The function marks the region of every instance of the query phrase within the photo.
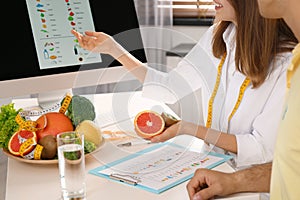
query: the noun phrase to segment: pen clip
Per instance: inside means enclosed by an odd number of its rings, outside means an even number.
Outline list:
[[[127,142],[125,143],[117,144],[118,147],[122,147],[126,146],[129,147],[127,146],[132,146],[132,143],[131,142]]]
[[[138,184],[138,182],[139,182],[141,181],[129,175],[124,175],[113,173],[115,174],[110,174],[109,178],[110,177],[112,179],[122,182],[127,183],[131,185],[135,185],[134,186]]]
[[[137,140],[135,141],[131,141],[123,143],[117,144],[118,147],[127,147],[131,146],[142,145],[151,144],[151,141],[143,140]]]

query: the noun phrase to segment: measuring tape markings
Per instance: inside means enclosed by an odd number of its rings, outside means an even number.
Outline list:
[[[24,155],[24,153],[26,153],[29,149],[37,144],[36,137],[31,137],[33,138],[30,138],[23,142],[20,147],[19,152],[22,157],[26,156],[27,154]]]
[[[64,114],[68,108],[71,102],[72,98],[72,96],[68,93],[65,97],[63,101],[60,109],[59,112]]]
[[[34,150],[34,155],[33,159],[38,160],[42,159],[41,158],[42,151],[44,147],[41,145],[37,144],[35,149]]]

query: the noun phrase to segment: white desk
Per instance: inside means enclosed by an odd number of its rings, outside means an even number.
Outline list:
[[[141,199],[146,200],[179,200],[188,199],[188,195],[186,189],[186,182],[172,188],[160,194],[156,194],[136,188],[132,186],[108,180],[94,175],[88,174],[88,171],[101,165],[112,161],[139,150],[145,146],[124,147],[122,148],[116,147],[115,143],[110,141],[106,141],[99,151],[86,157],[87,185],[87,200],[107,199],[112,200],[122,199],[127,200]],[[44,165],[36,164],[30,164],[22,162],[9,158],[8,163],[6,190],[6,200],[30,200],[34,199],[41,200],[56,200],[60,199],[60,184],[58,168],[57,164]],[[94,103],[97,114],[97,121],[102,128],[112,120],[123,121],[116,125],[108,126],[101,130],[110,129],[120,129],[124,131],[133,131],[132,117],[138,112],[145,109],[150,109],[158,111],[164,110],[170,112],[169,108],[154,101],[142,98],[139,92],[133,93],[105,94],[94,95],[90,98]],[[234,199],[255,200],[259,199],[259,194],[246,193],[231,196],[225,199]],[[188,136],[180,136],[174,139],[180,143],[191,145],[195,144],[200,141]],[[234,170],[225,163],[215,168],[217,170],[230,172]],[[117,114],[120,117],[114,117],[113,113]],[[127,116],[128,120],[121,120]],[[112,116],[108,116],[109,112]]]

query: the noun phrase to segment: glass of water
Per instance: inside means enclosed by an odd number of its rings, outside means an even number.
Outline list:
[[[73,131],[70,132],[64,132],[57,135],[57,139],[58,161],[60,178],[62,194],[62,199],[65,200],[86,200],[86,194],[85,171],[85,166],[84,143],[84,134]]]

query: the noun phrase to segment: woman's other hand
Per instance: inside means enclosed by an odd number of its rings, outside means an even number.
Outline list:
[[[167,128],[160,134],[151,138],[151,142],[163,142],[168,140],[178,135],[186,134],[195,136],[199,138],[201,138],[200,136],[201,132],[206,131],[206,128],[201,126],[196,126],[198,125],[189,122],[183,121],[182,120],[178,122]]]
[[[162,133],[151,138],[151,142],[155,142],[153,143],[159,142],[163,142],[168,140],[174,137],[179,133],[181,132],[179,131],[181,127],[181,121],[180,121],[165,129]]]

